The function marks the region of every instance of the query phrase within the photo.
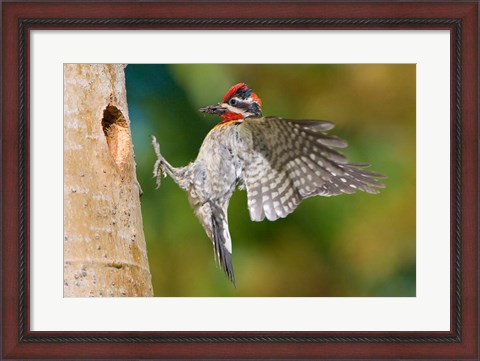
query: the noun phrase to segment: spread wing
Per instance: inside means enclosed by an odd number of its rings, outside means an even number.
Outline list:
[[[343,140],[326,132],[334,127],[333,123],[323,121],[305,120],[292,120],[272,117],[248,118],[239,125],[239,133],[248,140],[250,151],[246,153],[242,173],[243,182],[247,191],[248,204],[251,220],[260,221],[266,218],[272,221],[286,216],[292,212],[303,199],[316,195],[331,196],[343,193],[353,193],[358,190],[374,194],[379,192],[376,188],[383,188],[384,184],[374,178],[384,178],[383,175],[366,170],[369,165],[349,163],[345,156],[334,148],[345,148],[348,144]]]

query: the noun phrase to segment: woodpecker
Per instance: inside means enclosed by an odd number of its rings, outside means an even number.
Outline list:
[[[157,139],[152,135],[152,143],[157,157],[153,172],[158,189],[162,176],[169,175],[179,186],[187,192],[190,204],[213,244],[215,260],[235,286],[235,280],[232,262],[232,242],[228,225],[227,209],[231,196],[236,189],[246,189],[249,214],[252,221],[275,220],[282,218],[293,212],[303,199],[314,196],[332,196],[344,193],[349,194],[359,191],[375,194],[385,185],[376,178],[386,178],[381,174],[364,169],[370,164],[351,163],[335,148],[345,148],[348,144],[342,139],[326,133],[335,126],[330,121],[286,119],[274,116],[262,116],[262,101],[245,83],[239,83],[229,89],[220,103],[200,108],[200,112],[219,115],[221,119],[206,136],[201,146],[196,160],[186,166],[176,168],[170,165],[161,154]]]

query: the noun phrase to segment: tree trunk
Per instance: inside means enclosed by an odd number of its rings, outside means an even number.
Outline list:
[[[141,191],[135,174],[135,165],[128,113],[123,65],[91,64],[65,64],[64,69],[64,296],[92,296],[153,296],[151,277],[149,270],[139,197]]]

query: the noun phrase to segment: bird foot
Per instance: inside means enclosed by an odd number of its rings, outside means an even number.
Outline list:
[[[153,174],[153,178],[157,179],[156,180],[156,189],[160,189],[159,188],[161,184],[161,179],[162,177],[166,177],[168,172],[166,166],[165,161],[160,152],[160,147],[158,142],[155,136],[151,134],[152,142],[152,143],[157,159],[154,165]]]

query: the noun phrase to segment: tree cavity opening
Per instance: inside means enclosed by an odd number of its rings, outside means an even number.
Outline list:
[[[102,126],[107,142],[109,150],[117,166],[121,170],[123,170],[130,160],[131,141],[130,130],[123,114],[118,108],[110,104],[104,109],[102,121]]]

